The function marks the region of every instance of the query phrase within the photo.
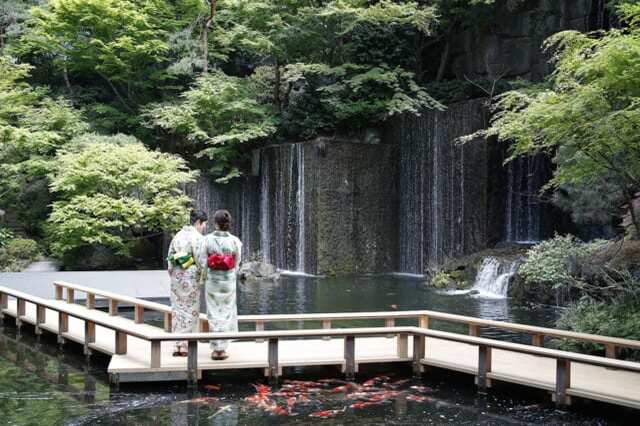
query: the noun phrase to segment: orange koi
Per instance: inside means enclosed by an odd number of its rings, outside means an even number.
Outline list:
[[[410,401],[421,402],[432,399],[432,398],[426,396],[414,395],[408,395],[407,394],[406,399]]]
[[[371,406],[375,406],[380,404],[380,402],[376,402],[369,401],[365,402],[360,402],[352,404],[349,407],[352,409],[362,409],[367,408]]]
[[[207,384],[209,385],[204,385],[203,388],[208,391],[214,392],[215,391],[219,391],[221,390],[221,386],[213,384]]]
[[[271,387],[266,385],[258,384],[252,384],[252,385],[256,390],[257,393],[262,394],[269,394],[271,391]]]
[[[196,404],[209,403],[217,402],[219,399],[215,397],[198,397],[200,398],[196,398],[189,400],[181,401],[177,403],[181,404],[185,404],[192,403]]]

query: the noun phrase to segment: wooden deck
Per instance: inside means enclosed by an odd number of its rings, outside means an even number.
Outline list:
[[[97,351],[112,356],[107,370],[114,383],[152,381],[197,380],[206,371],[237,369],[262,369],[267,376],[279,377],[284,367],[323,366],[339,366],[348,376],[356,373],[361,364],[411,363],[418,374],[430,366],[472,374],[480,388],[490,387],[494,381],[502,381],[548,390],[559,404],[569,404],[572,397],[593,399],[640,409],[640,363],[555,350],[533,345],[525,345],[478,337],[476,329],[470,328],[471,336],[428,329],[428,322],[420,318],[426,311],[417,311],[411,314],[419,318],[419,327],[397,327],[390,319],[406,317],[404,312],[368,313],[369,317],[386,319],[383,327],[331,329],[326,324],[332,319],[361,318],[367,314],[307,314],[306,320],[319,321],[323,328],[298,330],[262,331],[265,322],[283,320],[282,316],[254,316],[249,320],[256,322],[257,331],[219,334],[201,333],[176,335],[144,322],[144,309],[167,311],[167,307],[136,299],[123,301],[140,305],[133,320],[118,316],[117,303],[110,303],[110,312],[95,309],[95,293],[84,306],[73,303],[74,293],[65,300],[43,300],[0,286],[0,313],[17,318],[17,323],[34,323],[37,333],[45,331],[57,334],[62,341],[68,340],[84,345],[87,353]],[[213,336],[234,338],[228,350],[230,357],[224,361],[211,361],[207,341]],[[586,335],[585,339],[619,347],[640,347],[640,342]],[[188,340],[190,349],[190,358],[172,358],[172,340]],[[532,326],[534,335],[552,335],[558,331]],[[470,318],[469,323],[482,325],[480,319]],[[293,315],[291,321],[299,320],[299,316]],[[462,317],[451,319],[458,322]],[[118,297],[120,303],[125,297]]]

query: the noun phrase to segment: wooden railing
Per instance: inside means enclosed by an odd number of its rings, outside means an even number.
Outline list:
[[[307,322],[320,322],[323,329],[331,329],[333,321],[346,320],[372,320],[383,319],[385,327],[394,327],[397,319],[410,319],[415,320],[418,327],[428,329],[432,320],[465,324],[468,329],[468,334],[472,336],[480,336],[481,327],[505,330],[527,334],[531,336],[531,345],[543,347],[545,336],[570,339],[604,345],[606,357],[617,358],[618,348],[624,348],[640,350],[640,341],[584,333],[580,333],[543,327],[491,320],[427,310],[408,311],[331,313],[297,314],[241,315],[237,319],[241,323],[254,323],[256,331],[263,331],[267,323],[300,321]],[[144,322],[144,310],[156,311],[163,314],[165,331],[171,331],[171,308],[166,305],[64,282],[54,281],[56,299],[63,300],[63,290],[66,289],[66,300],[71,303],[74,299],[76,291],[86,293],[86,304],[88,308],[94,308],[96,296],[108,299],[109,311],[110,315],[117,315],[117,308],[120,303],[125,303],[134,306],[135,320],[138,324]],[[200,314],[200,331],[205,332],[209,331],[207,318],[205,314]]]
[[[34,303],[37,312],[36,327],[45,322],[46,309],[58,312],[58,335],[64,338],[68,325],[68,317],[74,317],[85,321],[85,348],[95,342],[95,325],[115,330],[115,354],[127,354],[127,336],[133,336],[151,342],[150,368],[159,368],[161,364],[161,342],[166,341],[188,341],[187,374],[191,383],[197,380],[198,342],[219,339],[251,340],[264,339],[268,341],[268,374],[274,378],[280,375],[280,365],[278,357],[280,340],[320,337],[344,338],[344,370],[347,376],[353,376],[356,369],[355,347],[356,338],[394,334],[398,336],[398,358],[408,357],[408,337],[413,338],[413,353],[411,358],[415,372],[421,371],[425,355],[425,337],[473,345],[478,347],[478,363],[476,371],[476,382],[480,388],[488,387],[492,369],[492,350],[500,350],[556,359],[556,376],[554,393],[557,404],[565,404],[571,393],[571,363],[576,363],[640,373],[640,363],[619,360],[485,338],[476,336],[432,330],[425,327],[370,327],[366,328],[314,329],[220,333],[202,333],[175,334],[140,331],[135,325],[123,326],[113,321],[105,314],[78,312],[73,306],[54,302],[4,287],[0,287],[0,313],[8,312],[8,297],[16,298],[16,318],[18,322],[25,318],[25,303]],[[429,317],[428,311],[355,314],[306,314],[302,319],[336,319],[389,318],[388,314],[393,314],[393,318],[412,316]],[[474,325],[487,325],[487,321],[482,321],[474,318],[439,314],[440,318],[447,317]],[[132,298],[112,294],[112,300],[131,302],[146,308],[154,305]],[[640,342],[616,339],[615,345],[638,348]],[[102,293],[85,287],[75,286],[70,290],[89,291],[94,295]],[[278,321],[294,317],[299,321],[300,315],[287,316],[276,316]],[[602,341],[599,337],[586,335],[590,341]],[[67,301],[74,301],[74,292],[67,294]],[[503,324],[490,320],[491,326]],[[530,326],[522,326],[522,330],[530,331]],[[56,296],[61,299],[61,291],[56,291]],[[549,336],[551,329],[543,329]],[[59,282],[56,288],[64,288]],[[538,333],[540,327],[534,327]]]

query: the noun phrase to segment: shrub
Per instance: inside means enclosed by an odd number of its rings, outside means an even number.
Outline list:
[[[536,245],[529,250],[525,259],[519,270],[520,275],[528,285],[546,284],[556,288],[564,286],[573,287],[580,287],[584,282],[582,275],[582,265],[587,263],[594,252],[605,245],[606,241],[598,240],[585,244],[571,235],[561,236],[557,235],[553,238],[542,242]]]
[[[585,299],[569,307],[557,321],[557,326],[562,329],[578,332],[595,334],[636,340],[640,340],[640,297],[633,296],[619,298],[606,302],[599,302],[589,299]],[[577,351],[594,354],[603,353],[605,349],[603,345],[588,342],[565,339],[556,339],[552,341],[552,345],[560,349]],[[621,349],[620,357],[640,360],[640,352],[636,351]]]
[[[12,231],[6,228],[0,228],[0,248],[1,248],[5,247],[8,242],[14,238],[14,235]]]
[[[25,268],[30,263],[39,259],[42,253],[37,242],[31,239],[21,238],[13,238],[5,243],[4,246],[0,246],[0,270],[11,271],[19,271]]]

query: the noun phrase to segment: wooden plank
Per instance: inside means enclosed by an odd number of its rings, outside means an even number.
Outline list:
[[[171,332],[172,330],[172,314],[169,312],[165,312],[164,315],[164,331],[167,332]]]
[[[140,305],[135,305],[134,308],[134,319],[135,323],[140,324],[144,323],[144,307]]]
[[[36,305],[36,322],[35,333],[38,335],[42,334],[42,332],[41,325],[45,323],[46,323],[46,309],[45,307],[40,305]]]
[[[116,316],[118,313],[118,303],[119,303],[118,299],[109,299],[109,315],[114,316]]]
[[[115,353],[120,355],[122,354],[126,354],[127,352],[127,335],[124,331],[116,330],[115,335]]]
[[[199,324],[200,332],[201,332],[205,333],[210,331],[209,321],[201,319]]]
[[[542,347],[544,346],[544,335],[542,334],[533,334],[531,337],[531,344],[535,346]]]
[[[72,304],[75,302],[75,290],[72,288],[67,288],[67,303]]]
[[[355,356],[355,336],[349,335],[344,337],[344,355],[345,363],[344,370],[347,380],[352,380],[355,376],[356,369]]]
[[[150,364],[151,368],[160,368],[161,366],[161,342],[156,341],[152,341],[154,342],[151,342],[151,351]]]
[[[570,398],[567,394],[567,390],[571,385],[571,363],[569,360],[559,358],[556,362],[556,375],[555,398],[556,405],[561,406],[565,406],[570,404]]]
[[[418,375],[422,373],[424,369],[421,362],[425,356],[425,337],[421,335],[413,335],[413,363],[412,361],[413,371],[414,375]]]
[[[398,358],[407,358],[408,356],[408,334],[406,333],[402,333],[398,335],[397,340],[396,350]]]
[[[279,338],[272,338],[268,340],[268,377],[276,380],[279,375],[279,368],[280,370],[279,361]]]
[[[55,284],[55,300],[62,300],[63,287],[61,285]]]
[[[482,391],[491,386],[490,379],[487,378],[487,373],[491,372],[492,363],[491,348],[485,345],[478,345],[478,367],[476,379],[476,383],[478,387],[478,389]]]
[[[87,292],[85,304],[86,302],[86,308],[92,310],[90,309],[95,309],[95,294],[91,293],[88,293]]]
[[[193,385],[197,384],[198,376],[197,372],[198,364],[198,341],[192,340],[188,342],[187,370],[188,376],[188,382]]]
[[[0,310],[7,309],[8,307],[8,296],[6,293],[2,292],[0,292]]]

